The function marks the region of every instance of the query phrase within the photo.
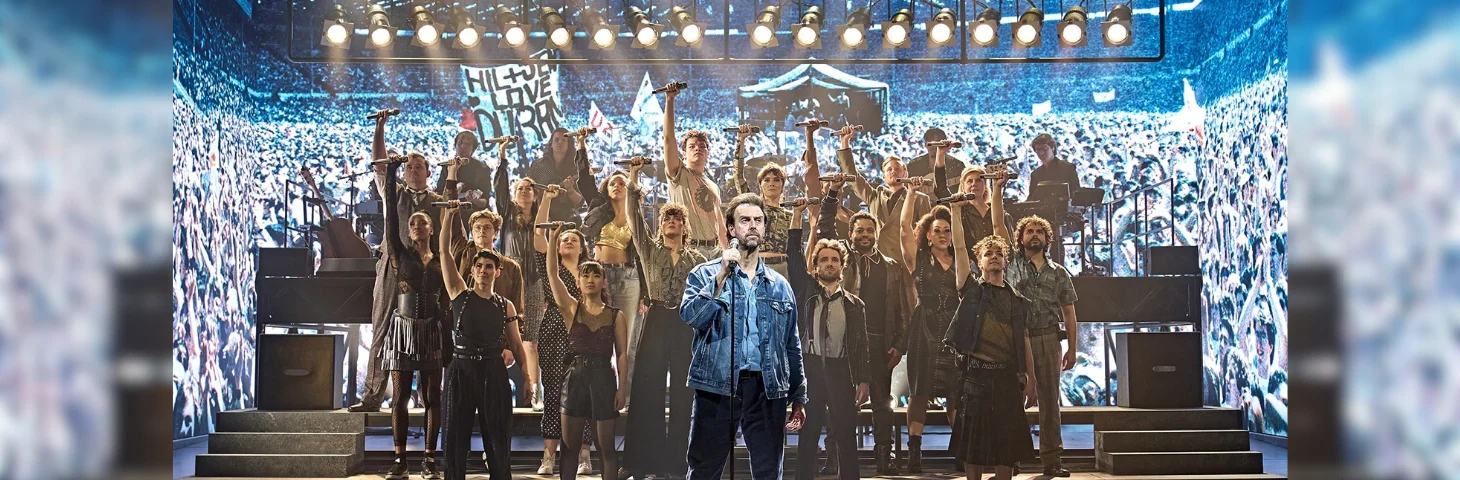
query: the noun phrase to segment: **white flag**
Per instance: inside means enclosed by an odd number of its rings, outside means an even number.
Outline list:
[[[1102,103],[1112,101],[1115,97],[1115,89],[1110,90],[1105,92],[1093,92],[1093,98],[1095,103]]]
[[[596,102],[590,101],[589,126],[596,129],[598,133],[607,136],[615,130],[615,125],[609,120],[606,117],[596,105]]]
[[[636,121],[643,123],[656,123],[661,122],[664,112],[653,93],[654,88],[647,71],[638,91],[630,114],[630,117]]]
[[[1051,101],[1045,101],[1047,102],[1037,103],[1032,105],[1032,116],[1038,116],[1050,113],[1052,109],[1052,105]]]

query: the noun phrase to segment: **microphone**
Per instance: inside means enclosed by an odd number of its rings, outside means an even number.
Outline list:
[[[551,230],[561,226],[565,229],[573,229],[577,227],[577,223],[569,222],[553,221],[555,222],[540,223],[536,224],[534,228],[540,229]]]
[[[544,191],[549,190],[555,188],[561,189],[561,187],[557,185],[549,184],[542,184],[534,183],[530,186],[536,190],[540,190]]]
[[[513,134],[504,136],[487,139],[483,142],[488,143],[495,143],[502,144],[516,142],[521,138]]]
[[[596,128],[589,128],[585,131],[576,131],[564,135],[571,138],[576,138],[581,136],[594,134],[598,132]]]
[[[641,165],[648,165],[652,163],[652,159],[644,156],[635,156],[627,160],[614,161],[613,163],[617,165],[633,165],[636,161]]]
[[[986,165],[993,165],[1004,164],[1012,161],[1017,159],[1017,155],[1004,158],[985,162]]]
[[[809,119],[804,121],[795,123],[794,126],[799,127],[805,127],[812,126],[825,127],[829,125],[829,122],[825,120],[813,119]]]
[[[900,178],[893,180],[893,184],[908,184],[914,186],[921,186],[925,183],[925,179],[921,177],[908,177],[904,178]]]
[[[738,238],[732,238],[729,245],[729,249],[739,249],[740,244]],[[730,264],[738,266],[739,262],[733,260]]]
[[[853,125],[846,128],[852,128],[852,131],[856,132],[860,132],[864,130],[864,129],[863,125]]]
[[[687,82],[671,82],[671,83],[659,88],[654,89],[652,92],[654,94],[664,93],[670,91],[674,91],[676,92],[684,89],[688,86]]]
[[[370,162],[372,166],[377,165],[390,165],[394,164],[403,163],[406,161],[406,157],[398,155],[390,155],[387,159],[382,159],[374,160]]]
[[[779,204],[783,208],[795,208],[795,207],[808,205],[810,202],[807,198],[803,197],[788,201],[784,201]]]
[[[1012,178],[1012,175],[1009,175],[1007,171],[1002,173],[985,173],[980,175],[980,179],[991,180],[996,180],[1001,179],[1007,177]]]
[[[721,130],[727,133],[739,133],[740,127],[725,127]],[[755,134],[761,133],[762,129],[758,126],[750,126],[750,133]]]
[[[940,205],[951,204],[973,199],[974,195],[971,193],[958,193],[960,194],[955,194],[948,197],[940,198],[936,200],[935,204]]]
[[[442,207],[451,207],[453,202],[449,201],[438,201],[436,202],[431,202],[431,206]],[[466,207],[471,206],[471,203],[466,201],[460,201],[459,205],[462,207]]]
[[[383,117],[387,118],[393,116],[399,115],[402,112],[398,109],[386,109],[384,110],[378,111],[367,116],[367,119],[377,119]]]
[[[932,141],[927,143],[926,146],[930,148],[940,147],[947,148],[960,148],[964,146],[961,142],[952,140],[943,140],[941,141]]]
[[[821,176],[818,180],[825,182],[847,182],[852,180],[855,178],[853,175],[845,173],[835,173],[831,174],[826,174]]]

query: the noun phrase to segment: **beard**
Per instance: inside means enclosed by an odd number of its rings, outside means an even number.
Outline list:
[[[747,238],[750,236],[741,237],[737,237],[739,241],[739,248],[744,251],[757,251],[761,237],[757,234],[752,238]]]
[[[837,280],[841,278],[840,272],[833,274],[819,270],[818,271],[815,277],[819,280],[825,282],[831,282]]]
[[[875,244],[875,237],[858,237],[854,238],[854,246],[859,250],[863,251],[870,250]]]
[[[1048,246],[1047,242],[1042,239],[1035,239],[1025,243],[1024,248],[1028,250],[1040,251],[1044,251]]]

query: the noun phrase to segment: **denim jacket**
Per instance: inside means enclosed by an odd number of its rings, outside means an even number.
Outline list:
[[[715,277],[721,269],[719,258],[697,265],[690,272],[680,310],[682,320],[695,330],[688,384],[690,388],[720,395],[732,395],[734,386],[732,375],[734,369],[731,351],[733,322],[727,320],[731,301],[729,283],[719,297],[714,297]],[[805,404],[806,396],[801,349],[798,332],[796,306],[790,285],[784,277],[760,263],[756,273],[754,298],[760,341],[762,375],[767,397],[771,399],[790,398],[793,402]],[[735,300],[738,312],[749,311],[747,292],[735,291]],[[746,332],[735,332],[736,338],[742,338]]]
[[[942,344],[960,355],[968,355],[977,350],[983,328],[984,314],[990,306],[989,288],[981,278],[970,280],[965,286],[953,319],[947,329]],[[1027,335],[1027,326],[1031,311],[1030,302],[1013,286],[1009,285],[1017,299],[1014,305],[1012,322],[1014,367],[1018,373],[1027,373],[1025,342]]]

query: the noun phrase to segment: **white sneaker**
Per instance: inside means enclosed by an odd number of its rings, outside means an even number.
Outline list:
[[[538,389],[533,396],[531,400],[531,407],[534,412],[540,412],[544,411],[544,406],[541,389]]]
[[[538,475],[553,475],[555,459],[548,457],[544,457],[539,468],[537,472]]]
[[[581,462],[578,466],[577,473],[581,475],[587,475],[592,473],[591,463],[587,462]]]

